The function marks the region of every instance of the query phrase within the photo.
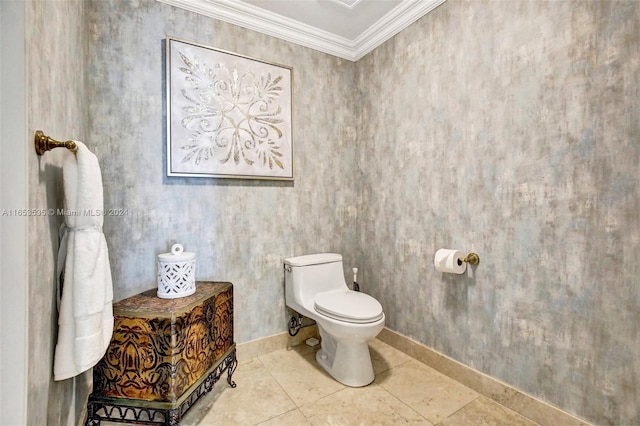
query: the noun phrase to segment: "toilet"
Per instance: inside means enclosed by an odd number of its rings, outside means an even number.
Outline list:
[[[300,314],[316,321],[321,336],[321,348],[316,354],[316,359],[319,365],[338,381],[348,386],[357,387],[366,386],[374,380],[374,374],[367,342],[379,334],[385,324],[385,315],[379,302],[374,298],[366,294],[350,290],[346,285],[343,268],[342,255],[333,253],[321,253],[288,258],[284,260],[285,278],[285,295],[286,305]]]

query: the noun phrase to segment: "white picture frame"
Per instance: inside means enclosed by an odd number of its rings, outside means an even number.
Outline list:
[[[284,180],[294,181],[294,150],[292,128],[293,68],[167,36],[166,40],[167,176]]]

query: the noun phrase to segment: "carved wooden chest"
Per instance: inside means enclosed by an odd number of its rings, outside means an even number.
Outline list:
[[[154,289],[118,302],[114,304],[114,330],[111,342],[103,358],[94,368],[94,388],[88,403],[87,425],[99,425],[101,420],[105,420],[139,424],[178,425],[182,417],[198,398],[210,390],[226,370],[228,384],[235,387],[231,377],[237,365],[233,335],[233,287],[231,283],[215,282],[196,282],[196,293],[186,297],[174,299],[159,299]]]

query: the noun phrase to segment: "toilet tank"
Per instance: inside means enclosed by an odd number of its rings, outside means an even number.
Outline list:
[[[285,272],[285,290],[286,304],[300,313],[305,314],[301,307],[307,310],[313,311],[314,296],[318,293],[328,291],[348,288],[345,281],[343,269],[342,255],[333,253],[321,253],[288,258],[284,260]]]

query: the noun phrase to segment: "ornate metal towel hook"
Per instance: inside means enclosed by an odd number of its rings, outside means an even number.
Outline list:
[[[55,148],[61,147],[65,147],[73,152],[77,152],[77,146],[75,142],[71,140],[63,141],[57,141],[46,135],[41,131],[37,130],[34,136],[35,149],[37,154],[41,156],[46,152]]]

